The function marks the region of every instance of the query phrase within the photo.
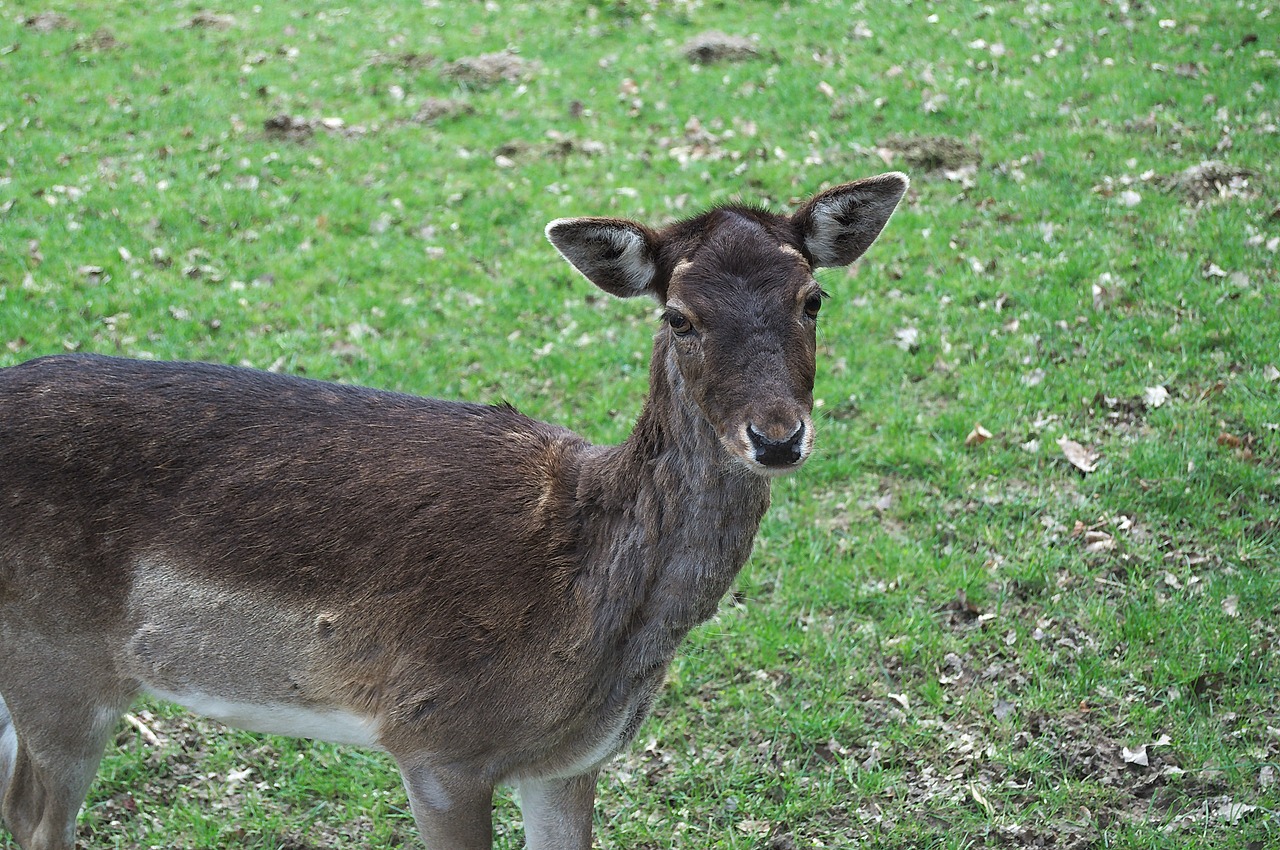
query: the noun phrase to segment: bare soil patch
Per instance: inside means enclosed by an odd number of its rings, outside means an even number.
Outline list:
[[[504,82],[516,82],[534,75],[540,68],[540,64],[534,61],[525,59],[511,51],[506,50],[472,57],[463,57],[447,64],[443,72],[446,77],[463,82],[480,85],[494,85]]]
[[[916,136],[895,134],[880,142],[879,146],[899,156],[909,165],[918,170],[928,172],[948,170],[957,170],[966,166],[978,166],[982,160],[982,155],[974,145],[951,136],[939,135]]]
[[[36,32],[49,33],[54,31],[74,28],[74,22],[67,16],[51,11],[46,11],[24,18],[23,25],[27,28]]]
[[[732,62],[749,60],[760,55],[757,45],[751,38],[730,35],[717,31],[707,31],[694,36],[682,45],[680,52],[688,61],[700,64],[711,64],[719,62]]]
[[[1194,203],[1221,198],[1249,198],[1258,194],[1250,186],[1250,179],[1256,176],[1250,169],[1228,164],[1218,160],[1208,160],[1189,167],[1165,180],[1166,184]]]
[[[411,123],[428,124],[450,118],[473,113],[475,108],[466,101],[458,99],[439,98],[429,97],[423,101],[411,119]]]

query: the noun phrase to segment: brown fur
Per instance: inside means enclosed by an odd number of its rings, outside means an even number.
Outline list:
[[[631,437],[620,446],[596,447],[562,428],[531,420],[513,409],[449,402],[206,364],[140,362],[92,356],[51,356],[0,371],[0,776],[6,822],[25,850],[65,850],[100,752],[120,714],[142,689],[346,720],[336,735],[359,740],[364,722],[400,764],[420,828],[430,847],[488,848],[488,799],[496,782],[513,782],[521,792],[530,848],[588,847],[594,775],[636,732],[683,636],[712,614],[746,558],[769,499],[769,476],[797,468],[811,447],[815,322],[803,311],[818,289],[809,271],[851,226],[865,249],[905,189],[905,178],[887,176],[830,190],[792,219],[745,207],[724,207],[660,231],[612,218],[554,221],[547,233],[570,261],[607,292],[655,297],[690,327],[662,326],[655,338],[648,400]],[[817,256],[808,237],[814,210],[840,212],[824,217]],[[861,219],[842,200],[847,194],[879,199]]]

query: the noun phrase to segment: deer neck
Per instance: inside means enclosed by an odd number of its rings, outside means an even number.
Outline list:
[[[579,493],[591,552],[587,562],[598,565],[586,578],[596,606],[595,638],[622,651],[624,664],[631,670],[650,671],[668,664],[678,644],[691,628],[710,617],[750,554],[753,540],[769,501],[769,480],[751,473],[732,459],[691,397],[661,334],[655,345],[648,398],[631,436],[621,445],[603,449],[584,465]]]

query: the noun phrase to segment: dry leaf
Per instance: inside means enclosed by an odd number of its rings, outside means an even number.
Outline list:
[[[1101,459],[1099,454],[1064,436],[1058,439],[1057,443],[1068,461],[1083,473],[1093,473],[1097,468],[1097,462]]]
[[[964,444],[967,447],[972,447],[980,445],[993,437],[992,433],[979,423],[975,423],[974,427],[965,439]]]
[[[920,333],[918,329],[913,327],[907,327],[895,330],[895,335],[896,345],[901,349],[908,352],[914,352],[918,350],[920,346]]]
[[[1259,810],[1259,806],[1232,802],[1220,806],[1214,813],[1219,820],[1227,821],[1230,825],[1234,826],[1243,818],[1253,812]]]
[[[1091,554],[1115,550],[1116,546],[1115,538],[1110,534],[1104,531],[1098,530],[1089,530],[1084,533],[1085,547],[1085,552]]]
[[[1133,764],[1145,767],[1149,766],[1149,762],[1146,750],[1146,745],[1142,745],[1132,750],[1127,747],[1122,747],[1122,759],[1127,764]]]
[[[994,816],[996,812],[993,805],[984,795],[975,783],[969,782],[968,788],[973,799],[981,806],[988,816]]]
[[[1263,376],[1266,381],[1274,383],[1276,382],[1280,382],[1280,370],[1274,364],[1267,364],[1263,370]]]
[[[1239,596],[1234,594],[1222,599],[1221,606],[1223,613],[1230,617],[1234,618],[1239,616]]]
[[[1243,440],[1238,436],[1225,432],[1221,432],[1217,438],[1217,445],[1224,446],[1230,448],[1240,448],[1243,444]]]
[[[1170,397],[1168,390],[1163,386],[1156,386],[1154,387],[1146,387],[1144,390],[1143,400],[1146,406],[1150,408],[1158,408],[1167,402]]]

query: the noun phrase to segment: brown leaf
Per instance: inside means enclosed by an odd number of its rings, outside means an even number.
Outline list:
[[[993,437],[992,433],[979,423],[975,423],[974,427],[965,439],[964,444],[967,447],[972,447],[980,445]]]
[[[1101,457],[1097,452],[1087,449],[1079,443],[1064,436],[1058,439],[1057,443],[1068,461],[1075,467],[1085,474],[1093,473],[1097,468],[1097,464]]]

